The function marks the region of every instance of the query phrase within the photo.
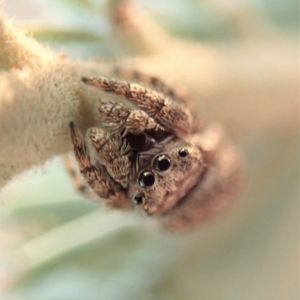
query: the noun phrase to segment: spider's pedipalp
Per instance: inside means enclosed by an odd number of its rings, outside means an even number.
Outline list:
[[[82,81],[87,84],[108,92],[124,96],[133,103],[152,117],[169,130],[180,136],[190,132],[193,125],[193,118],[192,114],[187,107],[176,102],[166,97],[161,93],[155,91],[138,84],[130,83],[120,80],[107,79],[103,77],[97,78],[82,78]]]
[[[105,166],[110,176],[116,181],[122,184],[122,186],[126,187],[128,182],[129,175],[131,168],[131,163],[129,160],[128,155],[130,151],[128,144],[117,135],[112,135],[106,131],[97,127],[93,127],[88,129],[87,136],[96,151],[99,162]]]
[[[125,133],[130,132],[134,134],[142,133],[146,130],[159,130],[164,131],[164,128],[160,125],[151,117],[148,114],[141,110],[136,109],[132,109],[125,105],[120,103],[112,102],[102,102],[98,105],[97,110],[98,115],[102,124],[112,132],[116,131],[120,132],[124,128]]]
[[[79,165],[80,172],[90,187],[94,190],[96,194],[103,198],[107,204],[114,207],[127,208],[130,206],[127,199],[126,194],[122,190],[110,177],[106,170],[104,166],[94,166],[91,162],[89,155],[88,155],[86,146],[83,139],[76,130],[75,126],[73,122],[70,123],[71,140],[73,144],[75,157]]]

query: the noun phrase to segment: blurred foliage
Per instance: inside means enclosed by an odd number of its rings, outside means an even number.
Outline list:
[[[5,203],[0,212],[0,288],[4,292],[1,299],[60,300],[71,300],[182,299],[224,299],[237,300],[296,299],[294,277],[290,280],[289,275],[294,274],[297,267],[292,261],[296,256],[298,212],[295,204],[298,192],[298,155],[297,130],[281,135],[269,128],[250,140],[239,142],[247,158],[250,181],[249,190],[243,201],[246,207],[241,215],[238,208],[228,217],[207,227],[202,231],[190,233],[184,236],[160,232],[134,215],[108,211],[80,197],[75,191],[60,161],[56,160],[47,164],[42,171],[30,172],[11,183],[0,195]],[[89,0],[62,0],[51,1],[51,9],[46,8],[50,1],[44,0],[40,4],[46,11],[40,26],[34,26],[29,22],[23,25],[33,32],[34,38],[74,57],[90,57],[94,56],[113,57],[120,52],[114,40],[105,12],[105,2]],[[238,38],[229,11],[224,11],[222,1],[179,0],[173,1],[142,1],[161,24],[173,34],[192,39],[198,39],[225,43]],[[272,27],[289,35],[296,31],[299,25],[298,1],[280,1],[262,0],[250,4],[258,8],[260,17]],[[49,25],[49,19],[57,10],[61,16]],[[250,2],[242,1],[249,7]],[[255,197],[260,200],[252,202]]]

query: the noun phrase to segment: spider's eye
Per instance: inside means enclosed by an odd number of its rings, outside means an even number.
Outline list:
[[[153,173],[150,171],[146,171],[142,172],[139,176],[139,185],[143,187],[149,187],[153,185],[155,181],[155,177]]]
[[[136,205],[140,205],[139,206],[143,204],[144,200],[144,199],[143,195],[138,195],[134,197],[134,201]]]
[[[171,164],[171,160],[169,156],[163,154],[158,156],[157,156],[154,161],[154,168],[159,171],[164,171],[168,170]]]
[[[186,148],[182,148],[178,151],[178,155],[181,157],[185,157],[188,156],[189,153],[187,149]]]

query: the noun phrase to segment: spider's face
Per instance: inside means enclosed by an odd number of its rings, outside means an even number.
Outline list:
[[[134,204],[140,207],[149,214],[154,214],[158,215],[162,214],[175,206],[197,182],[204,169],[203,158],[200,148],[195,145],[176,139],[175,141],[169,142],[165,145],[161,152],[153,157],[150,162],[139,171],[134,182],[130,187],[129,193],[129,197]]]

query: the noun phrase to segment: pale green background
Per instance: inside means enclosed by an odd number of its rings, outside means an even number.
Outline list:
[[[1,192],[0,231],[0,288],[2,299],[59,300],[97,300],[153,299],[249,300],[299,300],[299,129],[296,125],[292,128],[263,128],[254,134],[247,131],[244,138],[235,141],[245,155],[247,179],[245,190],[234,208],[216,221],[193,233],[181,236],[159,231],[134,215],[104,210],[80,197],[74,190],[59,158],[54,159],[41,168],[27,173],[14,181]],[[55,49],[76,57],[88,57],[92,56],[117,57],[121,52],[110,33],[111,29],[103,11],[104,1],[62,1],[6,0],[3,8],[21,24],[41,28],[34,33],[37,39]],[[234,28],[218,8],[217,1],[165,1],[144,2],[163,26],[176,35],[209,42],[213,44],[221,43],[228,44],[235,40]],[[298,2],[262,0],[251,4],[264,13],[266,21],[284,36],[296,36],[299,24]],[[295,109],[299,109],[297,101],[299,91],[295,91]],[[265,109],[267,118],[267,108],[262,104],[261,109]],[[283,96],[281,105],[286,105]],[[295,77],[298,72],[295,66]]]

